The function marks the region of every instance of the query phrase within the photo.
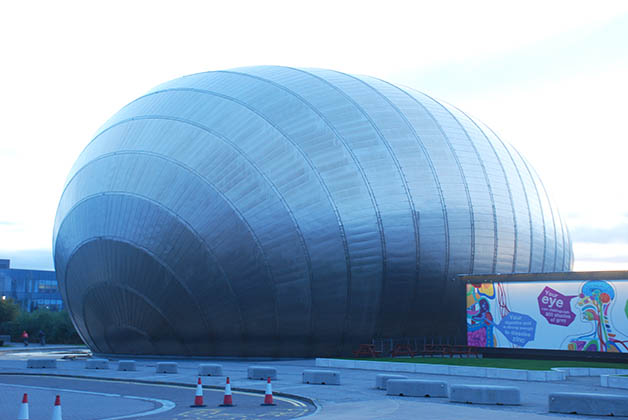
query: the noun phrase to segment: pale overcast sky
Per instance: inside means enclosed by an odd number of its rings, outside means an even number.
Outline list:
[[[527,157],[540,174],[571,230],[577,270],[628,269],[628,196],[627,192],[628,121],[628,2],[529,1],[523,2],[485,1],[464,2],[294,1],[214,2],[202,1],[2,2],[0,8],[0,258],[11,258],[13,267],[51,269],[52,226],[60,194],[71,165],[102,123],[127,103],[162,82],[191,73],[260,64],[331,68],[345,72],[371,75],[420,90],[454,104],[490,126]]]

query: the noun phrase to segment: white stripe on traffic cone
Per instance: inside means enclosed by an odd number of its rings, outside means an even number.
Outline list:
[[[273,403],[272,388],[271,379],[272,378],[268,377],[266,386],[264,402],[260,405],[265,406],[272,406],[277,405]]]
[[[28,394],[24,392],[23,398],[18,415],[17,420],[29,420],[29,411],[28,398]]]
[[[207,405],[204,405],[203,400],[203,394],[201,378],[199,376],[198,379],[195,396],[194,402],[195,403],[189,407],[204,407]]]
[[[229,377],[227,377],[226,380],[225,390],[223,404],[219,405],[222,407],[230,407],[234,406],[232,399],[232,397],[231,386]]]

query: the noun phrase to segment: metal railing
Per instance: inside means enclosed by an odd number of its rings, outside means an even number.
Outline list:
[[[383,355],[390,355],[397,345],[406,345],[420,353],[424,349],[426,345],[466,345],[466,341],[462,341],[453,336],[424,336],[422,337],[408,337],[386,338],[373,338],[371,343],[375,346],[375,350],[379,352]]]

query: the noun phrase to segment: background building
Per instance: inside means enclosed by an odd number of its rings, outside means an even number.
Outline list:
[[[55,311],[60,311],[63,307],[63,302],[57,284],[56,276],[54,271],[19,269],[14,269],[10,268],[10,259],[0,259],[0,298],[5,299],[12,298],[20,307],[24,311],[30,312],[37,309],[47,309]]]
[[[571,269],[573,258],[568,231],[536,173],[518,152],[488,128],[456,108],[417,91],[365,76],[355,76],[328,70],[275,67],[252,67],[191,75],[165,83],[122,109],[103,126],[74,163],[60,201],[53,232],[55,267],[67,307],[83,339],[95,352],[251,356],[320,356],[346,354],[358,344],[379,337],[442,335],[466,338],[465,320],[453,307],[464,308],[464,291],[455,280],[457,274],[564,271]]]

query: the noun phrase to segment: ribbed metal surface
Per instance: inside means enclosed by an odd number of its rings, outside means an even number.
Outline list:
[[[565,271],[573,261],[568,232],[534,170],[513,148],[459,110],[419,92],[398,87],[381,80],[327,70],[274,67],[253,67],[191,75],[163,84],[125,107],[106,123],[82,153],[72,169],[59,205],[54,230],[55,264],[62,294],[79,332],[93,350],[106,353],[128,353],[266,356],[338,355],[375,336],[465,335],[464,320],[451,305],[463,305],[461,288],[451,279],[462,273]]]

